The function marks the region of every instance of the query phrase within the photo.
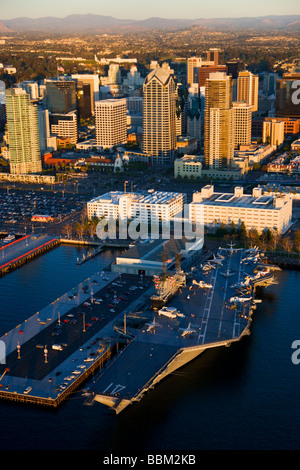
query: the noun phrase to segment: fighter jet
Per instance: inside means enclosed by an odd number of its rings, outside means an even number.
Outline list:
[[[257,254],[253,256],[249,256],[242,259],[242,261],[249,262],[255,262],[259,260],[259,253],[257,253]]]
[[[222,266],[223,260],[225,258],[221,257],[223,258],[218,257],[220,258],[216,258],[214,254],[213,255],[213,260],[210,260],[210,262],[215,263],[221,266]]]
[[[179,328],[180,331],[182,331],[181,336],[185,337],[187,335],[191,334],[196,333],[196,330],[192,328],[191,329],[191,324],[190,322],[187,328]]]
[[[249,254],[256,253],[258,252],[258,247],[256,246],[252,247],[254,248],[250,248],[246,250],[246,253],[251,253]]]
[[[212,285],[205,282],[201,280],[202,281],[198,282],[195,280],[193,280],[193,284],[198,286],[198,287],[202,288],[206,289],[204,288],[210,289],[214,287]]]
[[[245,282],[242,282],[236,283],[231,286],[231,288],[235,288],[237,289],[245,287],[248,287],[250,283],[250,277],[248,276],[247,275],[244,281]]]
[[[230,244],[228,244],[229,248],[223,248],[223,249],[229,250],[230,254],[231,253],[235,250],[232,248],[236,245],[232,243],[232,240]]]
[[[157,327],[161,327],[162,325],[156,322],[155,319],[155,317],[152,322],[144,324],[147,326],[148,326],[147,331],[149,332]]]
[[[226,272],[222,272],[221,274],[225,277],[229,277],[235,274],[233,273],[235,272],[233,272],[228,269]]]
[[[230,300],[231,303],[242,303],[252,300],[252,298],[250,297],[231,297]]]

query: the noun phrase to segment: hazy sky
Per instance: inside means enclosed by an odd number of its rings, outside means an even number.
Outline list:
[[[41,0],[0,0],[0,20],[14,18],[24,16],[34,18],[46,16],[64,17],[70,14],[83,14],[90,13],[111,16],[118,18],[139,19],[143,19],[155,16],[167,18],[186,18],[190,19],[197,18],[230,17],[277,15],[283,15],[300,14],[300,0],[294,0],[189,0],[185,2],[182,0],[153,0],[146,2],[142,0],[52,0],[48,2]]]

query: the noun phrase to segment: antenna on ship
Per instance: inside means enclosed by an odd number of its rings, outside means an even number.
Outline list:
[[[18,355],[18,359],[21,359],[20,352],[20,348],[21,348],[18,340],[17,347]]]
[[[181,270],[181,255],[180,253],[176,253],[175,255],[175,259],[176,273],[179,273]]]
[[[166,258],[165,245],[163,245],[162,261],[163,267],[162,280],[165,281],[166,279]]]
[[[45,363],[47,363],[48,362],[47,357],[48,352],[47,347],[47,345],[45,345],[44,351]]]

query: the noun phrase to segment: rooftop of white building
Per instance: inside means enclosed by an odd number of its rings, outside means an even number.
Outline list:
[[[126,193],[122,191],[111,191],[102,195],[96,197],[88,202],[93,203],[109,203],[118,205],[120,200],[121,196],[127,196],[131,199],[133,203],[152,204],[167,204],[171,202],[178,197],[182,196],[182,193],[174,192],[164,192],[160,191],[148,190],[149,191],[135,192],[130,192]]]
[[[256,209],[264,209],[262,210],[271,209],[280,209],[288,197],[279,195],[277,196],[271,194],[269,195],[263,194],[262,188],[254,188],[251,194],[244,194],[242,187],[234,187],[234,193],[224,193],[214,192],[214,187],[211,185],[207,185],[198,193],[194,193],[193,198],[193,203],[195,203],[213,206],[223,206],[235,208]],[[281,204],[279,201],[281,198]]]

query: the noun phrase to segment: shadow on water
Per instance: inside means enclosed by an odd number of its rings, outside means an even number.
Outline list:
[[[0,438],[0,449],[99,450],[170,450],[217,449],[300,449],[299,431],[300,415],[298,400],[300,385],[300,367],[291,363],[291,341],[299,339],[300,324],[298,294],[300,282],[300,272],[286,271],[280,274],[279,284],[263,290],[257,297],[264,299],[254,312],[250,335],[228,348],[222,347],[208,350],[193,361],[166,378],[139,401],[117,416],[103,405],[96,403],[91,407],[83,406],[84,400],[80,392],[76,393],[56,411],[15,405],[4,402],[0,403],[1,422],[3,431]],[[79,267],[75,263],[79,251],[74,247],[59,247],[0,280],[0,325],[2,334],[94,273],[110,262],[109,253]]]
[[[207,403],[215,399],[220,400],[220,390],[224,396],[230,395],[234,397],[243,382],[245,373],[245,366],[248,360],[250,338],[246,337],[241,343],[233,345],[229,348],[218,348],[208,350],[188,364],[167,377],[143,397],[141,401],[131,405],[116,417],[117,425],[111,437],[110,448],[116,450],[126,450],[191,449],[198,449],[200,444],[199,437],[209,423],[204,424],[203,419],[207,409]],[[96,438],[92,446],[97,446],[99,442]]]

